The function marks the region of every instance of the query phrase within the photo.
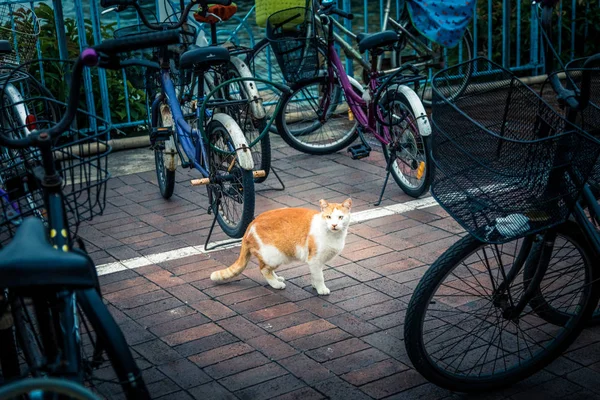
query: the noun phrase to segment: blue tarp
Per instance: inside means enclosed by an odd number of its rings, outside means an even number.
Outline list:
[[[475,9],[474,4],[475,0],[407,0],[408,8],[414,27],[423,35],[429,39],[445,47],[451,48],[456,46],[460,41],[466,30],[469,23],[473,17]]]

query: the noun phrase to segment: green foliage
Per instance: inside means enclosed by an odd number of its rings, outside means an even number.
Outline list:
[[[143,120],[147,118],[145,91],[134,88],[129,81],[124,81],[122,71],[106,71],[108,91],[108,102],[113,123],[127,122],[127,114],[125,106],[126,101],[124,88],[126,83],[129,96],[131,121]],[[54,11],[49,5],[40,2],[35,9],[35,13],[40,21],[40,29],[39,42],[43,59],[60,59],[56,34]],[[69,87],[66,82],[72,63],[49,61],[42,64],[45,85],[58,100],[65,101],[68,97]],[[80,35],[75,18],[65,18],[64,23],[69,60],[75,59],[80,53],[79,43]],[[90,69],[95,108],[97,116],[102,116],[102,103],[98,73],[98,69]],[[101,26],[101,35],[102,39],[112,38],[116,23],[108,23]],[[85,33],[87,43],[94,44],[93,30],[91,20],[85,19]],[[41,76],[40,65],[35,62],[29,71],[35,75]],[[81,96],[81,109],[87,109],[85,96]],[[15,13],[15,20],[20,20],[21,16]]]

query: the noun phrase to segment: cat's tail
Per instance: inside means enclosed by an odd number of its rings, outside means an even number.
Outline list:
[[[250,248],[245,240],[243,240],[239,257],[231,266],[225,269],[213,272],[210,277],[212,281],[216,282],[225,281],[233,278],[237,276],[242,273],[245,269],[249,261],[251,255]]]

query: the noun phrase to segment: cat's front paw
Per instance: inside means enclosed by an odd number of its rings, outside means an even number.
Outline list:
[[[275,289],[284,289],[286,286],[286,284],[278,280],[272,280],[268,282],[269,285]]]
[[[321,287],[316,289],[319,295],[329,295],[331,290],[324,286]]]
[[[280,282],[284,282],[285,280],[286,279],[282,276],[280,276],[278,275],[276,279]]]

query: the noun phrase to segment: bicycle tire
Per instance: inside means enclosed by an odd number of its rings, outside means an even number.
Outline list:
[[[31,322],[31,317],[25,310],[25,306],[24,299],[19,297],[13,300],[12,305],[12,311],[15,328],[16,337],[30,372],[35,377],[41,376],[38,369],[44,364],[44,356],[43,351],[40,347],[40,343],[36,337],[36,333],[33,329],[33,325]],[[29,320],[29,324],[25,321]]]
[[[254,217],[255,197],[254,179],[252,171],[243,169],[239,164],[237,157],[227,154],[221,154],[213,149],[209,149],[208,159],[210,179],[214,181],[220,176],[227,174],[235,175],[235,181],[225,181],[208,184],[207,188],[211,210],[215,213],[219,227],[231,238],[241,238]],[[213,119],[206,128],[206,135],[210,144],[224,150],[234,151],[235,147],[227,129],[220,121]],[[235,203],[241,204],[241,212],[229,210],[228,205],[235,205]]]
[[[409,160],[398,163],[399,156],[391,163],[391,174],[399,187],[409,196],[417,198],[429,191],[432,175],[432,170],[430,160],[430,154],[428,146],[429,141],[420,130],[420,126],[417,122],[417,115],[421,115],[416,108],[415,101],[420,102],[419,98],[414,94],[410,98],[398,90],[390,89],[383,95],[379,104],[383,113],[392,112],[395,103],[403,106],[407,112],[408,120],[402,121],[402,127],[397,124],[392,124],[388,128],[394,142],[389,145],[382,143],[382,148],[386,164],[389,165],[391,154],[399,151],[400,155],[408,153]],[[411,185],[410,180],[402,169],[409,171],[414,171],[417,184]],[[395,119],[401,114],[394,109],[393,114]],[[401,128],[402,132],[398,136],[396,128]],[[378,129],[385,129],[380,124]],[[386,136],[381,132],[382,137]],[[393,152],[390,147],[394,147]]]
[[[358,135],[357,127],[358,123],[355,119],[352,123],[350,110],[344,107],[345,101],[340,94],[342,90],[336,78],[334,82],[332,92],[327,89],[329,81],[327,76],[321,76],[316,78],[300,82],[292,86],[291,91],[281,96],[281,108],[276,117],[276,123],[279,134],[289,146],[301,152],[313,155],[321,155],[332,154],[345,148],[357,139]],[[327,122],[344,124],[340,135],[331,141],[328,136],[333,136],[333,128],[326,128],[331,131],[321,131]],[[330,104],[327,110],[321,110],[323,90],[327,90]],[[301,101],[308,104],[300,105],[298,110],[288,109],[289,104],[297,101]],[[313,138],[317,140],[322,139],[326,143],[308,144],[306,140]],[[303,99],[293,100],[297,95],[303,96]],[[337,121],[331,116],[341,116]],[[314,90],[309,90],[309,86],[316,86]],[[298,125],[297,129],[292,125]]]
[[[439,68],[435,66],[429,66],[426,64],[418,68],[419,70],[419,74],[425,76],[427,79],[426,83],[415,92],[420,93],[420,97],[424,106],[428,107],[432,107],[432,92],[428,99],[425,94],[428,89],[431,93],[431,85],[429,78],[434,76],[438,71],[448,66],[449,65],[448,61],[444,58],[442,46],[434,43],[435,51],[441,51],[442,55],[439,64]],[[457,47],[462,45],[462,51],[467,53],[465,58],[463,53],[462,60],[456,60],[459,62],[467,61],[474,58],[474,42],[471,32],[467,29],[459,45]],[[473,72],[470,64],[466,69],[464,78],[459,84],[459,86],[454,93],[448,100],[451,100],[461,95],[465,90]],[[402,57],[402,53],[396,51],[394,52],[396,67],[403,65]],[[421,38],[425,41],[429,40],[417,34],[417,39]],[[421,62],[425,62],[425,60],[421,60]]]
[[[107,354],[111,364],[114,369],[125,395],[129,399],[139,399],[143,400],[151,398],[141,373],[134,359],[123,334],[118,325],[103,302],[98,292],[94,287],[90,289],[76,291],[77,301],[86,318],[90,323],[97,336],[97,342]]]
[[[242,108],[236,106],[234,110],[229,110],[228,114],[233,117],[240,127],[249,145],[257,139],[265,130],[269,116],[258,119],[253,118],[249,102]],[[251,148],[255,170],[262,170],[266,173],[264,177],[255,178],[255,183],[262,183],[267,179],[271,166],[271,144],[269,132],[266,132],[259,142]],[[242,76],[233,63],[227,63],[227,74],[226,79],[241,78]],[[236,86],[243,99],[248,100],[248,95],[243,89],[241,82],[237,82]],[[233,98],[234,95],[230,92],[227,98]]]
[[[599,295],[597,279],[597,273],[590,262],[586,271],[586,282],[594,282],[583,287],[580,311],[567,325],[568,329],[546,348],[535,356],[528,345],[527,350],[532,354],[532,358],[522,362],[521,354],[516,356],[518,364],[509,368],[504,364],[505,370],[500,373],[482,377],[483,367],[488,356],[487,352],[480,356],[485,358],[478,376],[474,377],[459,376],[443,370],[441,366],[432,361],[429,353],[425,348],[423,327],[426,323],[439,322],[453,318],[453,313],[465,314],[469,315],[473,314],[473,302],[466,302],[460,305],[465,312],[458,308],[461,297],[466,297],[462,288],[469,287],[465,282],[475,282],[467,274],[454,272],[462,263],[472,265],[475,258],[469,259],[479,249],[489,246],[469,235],[462,238],[438,258],[425,274],[417,286],[407,309],[404,337],[408,356],[415,367],[426,379],[439,386],[458,392],[478,392],[507,387],[539,371],[562,353],[579,335],[597,303]],[[484,327],[492,316],[489,311],[484,319],[475,318],[467,323],[467,318],[460,321],[459,331],[470,333],[476,338],[488,335]],[[453,280],[457,288],[447,287],[449,298],[454,291],[460,293],[452,301],[458,305],[455,309],[434,298],[435,294],[450,273],[458,279]],[[474,341],[468,342],[446,329],[441,328],[442,332],[449,339],[441,338],[443,342],[463,347],[468,345],[468,351],[474,345]],[[439,306],[443,319],[436,319],[427,313],[428,306]],[[538,325],[532,325],[536,331],[523,336],[523,340],[534,335],[541,335],[542,330],[539,318],[535,315]],[[482,278],[493,275],[489,266],[480,271]],[[462,355],[461,361],[475,359],[478,363],[477,354],[472,357],[466,353]],[[513,254],[509,247],[509,253],[498,252],[497,260],[505,260],[506,254]],[[500,348],[505,342],[500,338],[499,344],[496,338],[496,359]],[[518,323],[510,327],[517,330],[517,350],[520,351],[518,329]],[[549,337],[554,326],[549,326],[544,334]],[[442,335],[432,338],[428,337],[427,345]],[[524,287],[513,281],[516,288]],[[494,301],[501,303],[499,298],[495,296]],[[504,326],[498,335],[504,334]],[[492,368],[497,368],[495,359]],[[514,348],[514,334],[511,342]],[[490,304],[495,307],[490,296]],[[525,322],[520,318],[519,323]]]
[[[165,199],[169,199],[173,195],[175,183],[175,175],[176,171],[168,169],[166,165],[164,156],[165,152],[165,142],[157,142],[154,146],[155,167],[157,176],[157,180],[161,196]],[[157,118],[157,128],[164,127],[163,117],[159,107]],[[171,136],[168,140],[174,140]]]
[[[88,389],[71,381],[53,378],[31,378],[22,380],[0,387],[0,400],[9,400],[25,396],[34,391],[50,392],[47,394],[58,394],[74,400],[99,400],[99,398]]]

